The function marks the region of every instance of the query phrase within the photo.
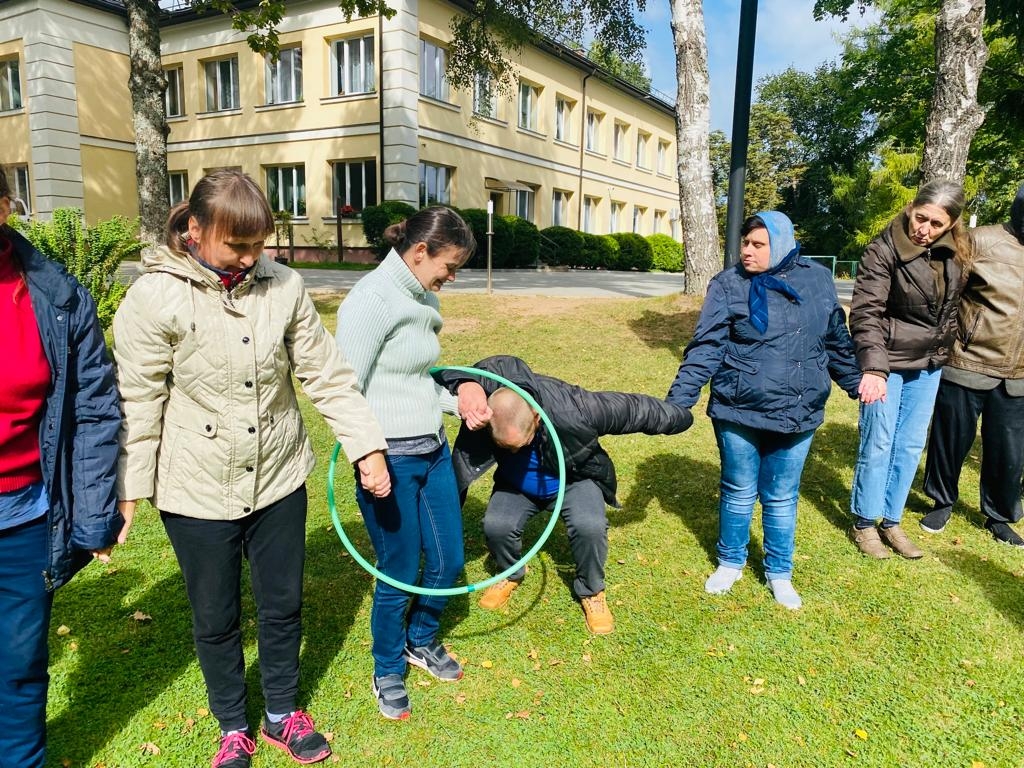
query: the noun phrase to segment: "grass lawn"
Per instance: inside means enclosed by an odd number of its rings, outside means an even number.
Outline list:
[[[563,526],[559,525],[505,612],[481,612],[474,597],[453,598],[445,614],[442,638],[466,665],[466,677],[457,684],[439,684],[417,669],[408,674],[414,717],[402,724],[379,717],[370,690],[369,614],[373,581],[346,555],[331,526],[323,488],[332,440],[319,416],[306,412],[320,464],[311,479],[301,703],[333,737],[334,762],[350,766],[579,767],[588,766],[965,766],[1024,766],[1024,553],[996,544],[979,525],[977,451],[969,458],[962,483],[963,502],[944,534],[926,538],[916,524],[928,505],[917,486],[911,494],[906,527],[928,553],[921,561],[867,561],[848,540],[846,511],[857,437],[855,405],[839,392],[831,400],[804,472],[794,581],[805,607],[793,613],[775,604],[763,580],[758,519],[752,537],[750,567],[729,596],[707,596],[701,585],[712,568],[717,530],[718,455],[702,402],[692,429],[676,437],[618,436],[602,440],[618,465],[620,510],[609,510],[608,594],[618,627],[612,636],[590,637],[569,590],[573,569]],[[53,766],[207,766],[219,738],[192,649],[189,611],[177,565],[157,516],[149,509],[138,518],[128,546],[117,551],[113,567],[91,566],[56,596],[51,637],[50,755]],[[582,301],[443,295],[443,363],[468,364],[495,352],[522,355],[537,371],[596,388],[665,394],[700,305],[687,298]],[[480,526],[489,486],[479,482],[466,505],[467,580],[478,581],[490,573]],[[363,553],[373,558],[352,497],[351,478],[342,470],[338,493],[346,528]],[[245,625],[251,723],[262,711],[251,598]],[[256,768],[292,764],[283,754],[263,744],[254,758]],[[320,304],[332,329],[336,300]],[[535,518],[526,535],[532,541],[547,521]]]

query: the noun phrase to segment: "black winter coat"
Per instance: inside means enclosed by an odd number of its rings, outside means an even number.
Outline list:
[[[592,392],[558,379],[534,373],[524,361],[512,356],[493,356],[476,363],[473,367],[492,372],[516,384],[532,396],[554,425],[563,449],[567,482],[590,479],[597,484],[608,504],[618,506],[616,495],[617,480],[612,460],[597,440],[603,435],[642,432],[646,434],[676,434],[684,431],[693,423],[690,411],[647,395],[612,392]],[[463,424],[454,445],[453,462],[460,494],[495,463],[495,445],[488,429],[473,431]],[[478,381],[489,395],[501,386],[499,382],[461,372],[445,370],[436,374],[437,380],[455,395],[460,384],[466,381]],[[546,469],[557,475],[557,458],[547,431],[541,423],[541,460]]]

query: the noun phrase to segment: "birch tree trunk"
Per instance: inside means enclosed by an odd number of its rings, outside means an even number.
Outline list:
[[[944,0],[936,21],[935,45],[936,49],[936,79],[927,121],[922,171],[924,183],[940,177],[963,184],[969,151],[974,135],[985,119],[985,110],[977,103],[978,83],[989,54],[982,35],[985,13],[985,0]]]
[[[676,111],[677,141],[677,171],[679,186],[680,214],[685,252],[685,293],[704,296],[710,280],[722,267],[712,179],[709,144],[710,124],[710,90],[704,20],[701,0],[670,0],[678,85]]]
[[[164,96],[167,84],[161,61],[157,0],[124,0],[128,18],[130,69],[129,88],[132,99],[136,154],[136,170],[141,231],[140,236],[147,249],[162,243],[170,203],[167,170],[167,138],[168,128],[165,115]]]

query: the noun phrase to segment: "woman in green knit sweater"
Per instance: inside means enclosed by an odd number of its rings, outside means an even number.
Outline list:
[[[384,237],[394,247],[378,268],[359,281],[339,307],[337,340],[386,436],[393,494],[381,500],[357,487],[357,500],[377,556],[377,569],[399,581],[437,589],[451,586],[463,569],[464,559],[460,502],[442,422],[442,410],[458,414],[457,400],[434,381],[429,372],[441,354],[437,335],[442,325],[436,293],[472,255],[476,244],[471,230],[456,212],[444,207],[430,207],[387,229]],[[408,663],[420,667],[442,681],[461,679],[462,667],[437,640],[440,615],[447,601],[446,597],[413,597],[378,580],[371,615],[372,652],[374,660],[373,689],[381,713],[389,719],[408,719],[411,707],[404,681]]]

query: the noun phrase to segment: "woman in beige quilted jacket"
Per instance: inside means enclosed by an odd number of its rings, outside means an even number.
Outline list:
[[[355,376],[322,323],[297,273],[263,255],[264,242],[275,226],[265,195],[248,175],[224,169],[200,179],[188,200],[171,211],[166,244],[142,260],[145,272],[131,287],[114,320],[115,355],[123,410],[118,486],[121,512],[130,523],[138,499],[148,499],[158,509],[181,568],[193,613],[193,634],[212,712],[220,722],[221,742],[211,768],[248,768],[255,746],[246,716],[246,692],[240,624],[241,561],[248,558],[257,613],[259,661],[266,710],[260,736],[303,764],[329,757],[330,748],[307,714],[296,708],[306,513],[305,479],[315,463],[292,385],[293,373],[325,418],[358,471],[363,489],[379,497],[390,494],[383,433],[357,386]]]

